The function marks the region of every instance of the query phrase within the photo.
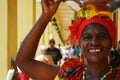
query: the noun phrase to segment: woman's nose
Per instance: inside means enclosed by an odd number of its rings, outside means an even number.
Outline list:
[[[92,38],[90,43],[92,44],[90,45],[98,45],[99,44],[99,40],[95,37]]]

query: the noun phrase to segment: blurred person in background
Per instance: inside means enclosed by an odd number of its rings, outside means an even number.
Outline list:
[[[55,47],[55,40],[54,39],[50,39],[49,41],[49,45],[51,45],[47,48],[46,52],[47,50],[47,54],[49,54],[51,56],[54,63],[54,64],[58,65],[56,64],[61,64],[62,55],[59,49]]]
[[[54,63],[51,56],[48,54],[47,53],[46,48],[43,44],[41,47],[40,45],[40,56],[39,54],[36,58],[36,60],[44,62],[50,64],[54,64]]]
[[[29,80],[29,77],[21,71],[17,65],[16,66],[15,58],[11,58],[11,62],[12,68],[8,70],[8,71],[7,75],[6,80]]]
[[[114,67],[120,67],[120,42],[119,42],[116,47],[115,49],[111,50],[111,52],[110,57],[111,55],[111,60],[110,65]]]

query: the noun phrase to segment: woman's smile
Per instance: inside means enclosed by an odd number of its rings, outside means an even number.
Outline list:
[[[98,55],[102,50],[98,48],[92,48],[94,49],[89,49],[88,52],[92,55]]]

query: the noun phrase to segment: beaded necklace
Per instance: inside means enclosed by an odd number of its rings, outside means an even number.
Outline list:
[[[102,80],[106,80],[104,79],[110,75],[108,74],[111,74],[113,69],[114,68],[110,67],[110,70],[99,79]],[[86,67],[82,74],[82,80],[86,80],[86,72],[87,68]]]
[[[83,71],[82,76],[82,80],[85,80],[86,78],[86,73],[85,75],[87,68],[86,66],[85,69]]]

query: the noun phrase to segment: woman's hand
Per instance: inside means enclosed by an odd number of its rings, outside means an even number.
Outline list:
[[[62,0],[56,0],[58,1],[52,0],[42,0],[41,4],[42,2],[42,14],[44,14],[51,17],[54,15],[59,5]]]

